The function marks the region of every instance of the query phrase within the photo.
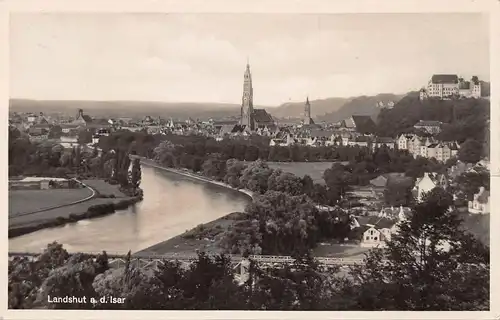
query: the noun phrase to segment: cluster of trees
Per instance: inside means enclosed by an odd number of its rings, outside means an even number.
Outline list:
[[[295,256],[295,262],[288,265],[263,267],[251,262],[247,281],[242,284],[236,282],[229,258],[223,255],[210,257],[201,252],[189,268],[182,268],[179,263],[166,261],[154,271],[134,266],[132,258],[128,254],[125,267],[111,267],[105,252],[95,260],[83,254],[69,255],[58,243],[50,244],[45,252],[33,261],[25,258],[16,258],[8,263],[8,308],[125,309],[230,310],[366,310],[489,310],[489,249],[459,228],[460,222],[456,215],[448,210],[452,197],[441,189],[434,189],[427,197],[425,202],[416,206],[412,218],[399,224],[399,234],[394,235],[386,248],[372,250],[365,259],[365,264],[351,268],[347,274],[338,273],[336,268],[325,270],[307,253]],[[88,303],[48,303],[48,296],[62,296],[86,297]],[[284,228],[308,239],[307,223],[300,221],[295,226]],[[123,304],[109,304],[98,302],[101,296],[125,297]],[[288,200],[283,195],[275,194],[281,203],[294,203],[307,210],[298,200]],[[271,221],[267,227],[271,232],[265,236],[271,238],[276,231]],[[97,303],[89,303],[90,297],[96,297]],[[284,242],[276,246],[288,245]],[[287,210],[282,207],[281,214]],[[276,220],[277,225],[283,221]]]
[[[38,142],[30,142],[28,138],[22,136],[18,130],[14,128],[10,128],[9,135],[9,176],[27,175],[28,176],[47,176],[64,177],[75,176],[81,178],[95,177],[100,178],[107,179],[111,182],[120,184],[123,190],[134,195],[140,192],[139,186],[141,178],[140,165],[139,160],[134,163],[129,173],[130,161],[128,152],[119,148],[115,149],[108,149],[99,154],[98,149],[84,149],[79,145],[70,150],[66,150],[59,144],[52,141]]]
[[[347,212],[338,207],[328,211],[318,209],[307,195],[291,195],[285,192],[277,191],[268,191],[264,194],[256,197],[241,216],[239,221],[234,224],[225,235],[221,245],[227,252],[235,254],[302,255],[315,247],[317,243],[325,239],[342,241],[349,236],[351,219]]]
[[[473,200],[473,196],[478,193],[481,187],[483,187],[489,191],[490,189],[490,174],[489,170],[477,168],[475,171],[467,172],[463,173],[459,176],[455,178],[453,182],[450,186],[450,191],[457,197],[455,202],[457,206],[467,206],[468,202]]]
[[[324,212],[317,211],[316,204],[329,205],[337,205],[348,190],[345,182],[346,177],[337,177],[338,170],[344,170],[348,176],[347,168],[339,164],[334,165],[332,169],[327,170],[326,178],[327,182],[326,186],[316,183],[307,175],[301,178],[279,169],[271,169],[266,162],[259,160],[249,163],[245,163],[236,159],[225,160],[218,154],[212,154],[206,161],[201,164],[201,173],[209,178],[221,181],[235,188],[251,190],[255,196],[253,203],[248,207],[241,219],[225,237],[222,245],[229,253],[274,254],[283,254],[288,255],[294,252],[303,252],[314,247],[321,240],[326,238],[331,239],[344,240],[347,236],[350,220],[347,214],[341,209]],[[176,165],[175,157],[178,151],[172,143],[164,140],[155,150],[155,159],[159,164],[172,167]]]
[[[387,136],[396,137],[398,134],[406,132],[415,132],[413,127],[419,120],[433,120],[445,123],[442,131],[437,138],[444,141],[458,141],[460,144],[469,138],[482,142],[486,139],[490,116],[490,104],[489,100],[472,98],[452,100],[428,99],[421,101],[418,94],[409,94],[396,103],[392,109],[384,109],[379,113],[377,121],[377,134],[381,136]]]
[[[377,135],[395,137],[402,133],[419,133],[412,127],[420,120],[431,120],[440,121],[444,123],[441,131],[436,138],[441,141],[456,141],[462,145],[458,156],[461,161],[475,163],[485,156],[489,156],[490,116],[490,100],[474,98],[446,100],[434,99],[420,100],[417,94],[410,94],[397,102],[393,109],[383,109],[378,116],[377,131]]]
[[[269,139],[261,136],[252,136],[248,138],[234,139],[227,139],[220,141],[207,137],[196,135],[189,135],[185,136],[172,134],[162,135],[154,135],[148,134],[144,131],[134,132],[124,130],[115,132],[109,136],[100,138],[99,147],[103,150],[119,149],[128,151],[133,154],[151,158],[155,157],[155,150],[161,142],[170,142],[175,149],[170,156],[173,166],[180,166],[196,171],[200,171],[201,165],[215,154],[220,160],[236,159],[242,161],[253,161],[257,160],[285,162],[293,162],[308,161],[312,162],[325,161],[360,161],[373,158],[373,153],[368,148],[355,146],[317,147],[294,145],[289,147],[269,146]]]

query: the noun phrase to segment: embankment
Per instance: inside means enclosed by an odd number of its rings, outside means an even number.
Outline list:
[[[8,235],[9,238],[13,238],[47,228],[62,226],[68,223],[73,223],[81,220],[99,217],[113,213],[118,210],[123,210],[136,203],[142,200],[142,196],[138,197],[133,197],[115,202],[93,205],[89,207],[85,212],[79,213],[71,213],[68,217],[60,216],[59,217],[29,224],[22,226],[18,226],[9,228]]]
[[[72,203],[26,214],[9,216],[9,223],[8,238],[16,237],[46,228],[50,228],[64,225],[68,223],[73,223],[81,220],[99,217],[113,213],[118,210],[123,210],[136,203],[142,200],[142,196],[129,197],[119,191],[117,186],[109,184],[100,180],[86,180],[83,184],[88,188],[92,190],[92,196]],[[114,196],[111,198],[106,197],[110,194]]]
[[[197,174],[187,171],[171,168],[165,167],[158,164],[154,161],[149,159],[144,158],[140,158],[141,160],[141,164],[170,172],[201,181],[226,188],[235,191],[237,191],[247,196],[251,199],[253,199],[253,194],[251,190],[241,189],[235,188],[223,182],[217,181]]]

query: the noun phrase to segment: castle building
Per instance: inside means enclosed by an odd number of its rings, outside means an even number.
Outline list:
[[[420,90],[420,99],[423,100],[429,97],[443,99],[448,99],[454,96],[458,96],[470,98],[481,98],[481,84],[477,77],[473,76],[470,81],[466,81],[454,74],[438,74],[432,76],[426,87]]]
[[[246,69],[244,75],[244,80],[241,111],[240,125],[245,126],[245,131],[255,131],[260,128],[272,128],[276,126],[275,122],[271,115],[264,109],[253,109],[253,93],[252,78],[249,63],[247,63]]]

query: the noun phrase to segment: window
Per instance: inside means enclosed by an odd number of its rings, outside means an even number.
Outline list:
[[[374,240],[377,241],[377,237],[374,237]]]
[[[369,239],[368,235],[365,239],[366,240],[368,241]]]
[[[373,230],[371,230],[370,233],[370,235],[373,235]]]

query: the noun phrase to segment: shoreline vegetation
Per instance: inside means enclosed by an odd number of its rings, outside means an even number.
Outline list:
[[[245,219],[243,212],[232,212],[206,223],[199,224],[195,227],[188,230],[178,235],[160,242],[136,252],[133,254],[171,254],[180,256],[187,255],[191,255],[193,251],[197,250],[209,254],[224,254],[224,248],[219,245],[224,239],[225,233],[230,231],[235,225]],[[251,190],[232,187],[228,184],[196,174],[190,171],[162,166],[155,161],[147,158],[133,155],[132,158],[137,158],[141,160],[141,164],[176,174],[222,187],[232,191],[237,191],[249,197],[250,202],[254,199],[255,195]],[[333,243],[326,242],[319,246],[315,251],[322,256],[343,257],[363,256],[367,249],[354,245],[345,244],[338,246],[332,246]],[[317,209],[327,209],[331,207],[317,205]]]
[[[166,167],[159,164],[153,160],[138,156],[132,155],[132,158],[137,158],[141,160],[141,164],[163,170],[173,173],[205,182],[225,188],[230,190],[237,191],[245,195],[250,198],[250,200],[254,198],[254,195],[252,191],[246,189],[236,188],[233,187],[228,184],[205,177],[186,170],[181,170],[173,168]]]
[[[93,191],[92,196],[69,204],[61,205],[35,212],[32,214],[42,214],[57,209],[63,209],[67,207],[71,207],[78,204],[89,204],[85,209],[81,208],[79,212],[45,219],[37,217],[40,220],[29,221],[10,226],[8,230],[8,239],[13,238],[48,228],[60,227],[70,223],[74,223],[81,220],[90,219],[103,216],[114,213],[120,210],[124,210],[142,200],[143,198],[142,194],[135,196],[129,197],[123,194],[121,199],[112,192],[111,194],[105,194],[104,190],[98,190],[103,188],[95,186],[103,183],[91,186],[87,183],[80,182],[86,187]],[[110,183],[104,182],[107,185],[112,186]],[[8,218],[11,219],[16,218],[16,216]],[[103,200],[107,202],[100,203]],[[93,202],[90,200],[98,200]]]
[[[197,226],[178,235],[136,252],[133,254],[143,254],[147,253],[160,254],[164,254],[168,253],[181,255],[191,253],[196,249],[211,254],[220,254],[223,250],[217,245],[225,231],[240,219],[241,212],[232,212],[221,217],[206,223],[197,225]],[[254,194],[249,190],[235,188],[225,183],[195,174],[191,172],[163,166],[153,160],[138,156],[132,156],[132,159],[136,157],[141,160],[141,164],[158,169],[163,170],[189,178],[219,186],[232,191],[237,191],[248,197],[250,201],[254,198]]]
[[[138,196],[123,200],[113,203],[114,202],[94,205],[90,206],[84,213],[73,213],[66,217],[61,216],[54,219],[51,219],[41,222],[34,223],[30,225],[22,227],[13,227],[8,229],[8,238],[14,238],[47,228],[51,228],[63,226],[69,223],[74,223],[81,220],[90,219],[103,216],[114,213],[119,210],[124,210],[142,200],[142,196]]]

